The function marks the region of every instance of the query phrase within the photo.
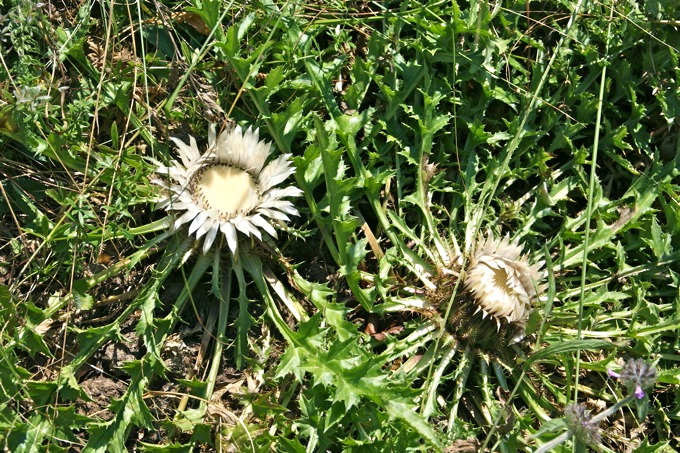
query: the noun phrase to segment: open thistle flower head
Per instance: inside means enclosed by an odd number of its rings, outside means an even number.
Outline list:
[[[586,410],[582,404],[570,403],[564,408],[564,419],[567,426],[576,438],[589,445],[595,445],[599,443],[601,439],[601,436],[599,432],[599,424],[593,421],[590,411]]]
[[[522,255],[522,248],[517,241],[511,242],[507,236],[497,241],[490,233],[486,240],[480,239],[471,257],[465,279],[465,286],[471,292],[475,302],[485,318],[488,314],[495,319],[498,327],[503,319],[510,323],[525,324],[530,312],[532,302],[537,299],[545,289],[545,285],[539,284],[546,274],[541,269],[543,262],[531,264],[526,256]]]
[[[189,222],[189,235],[195,234],[197,239],[203,238],[203,254],[209,250],[220,233],[224,235],[227,244],[232,253],[236,253],[238,245],[238,233],[261,240],[263,232],[275,238],[277,233],[268,220],[289,221],[289,215],[299,215],[289,198],[300,196],[303,192],[294,186],[278,187],[282,182],[295,171],[290,160],[290,155],[282,155],[266,163],[273,149],[272,144],[259,140],[259,131],[248,128],[245,132],[238,126],[224,131],[218,135],[213,124],[209,129],[207,150],[201,155],[195,138],[190,136],[189,145],[176,138],[171,138],[177,146],[181,162],[174,161],[172,166],[158,168],[156,173],[167,176],[172,181],[153,181],[168,190],[168,197],[162,200],[158,207],[181,214],[175,219],[175,228]]]

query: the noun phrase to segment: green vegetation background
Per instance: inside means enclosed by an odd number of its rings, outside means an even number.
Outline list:
[[[673,0],[581,2],[330,1],[46,2],[0,0],[0,443],[7,451],[318,451],[367,450],[531,451],[559,435],[562,409],[570,401],[582,402],[596,414],[628,394],[605,373],[630,357],[643,359],[659,368],[659,382],[643,401],[621,410],[602,424],[600,451],[676,451],[680,413],[680,294],[679,87],[680,9]],[[261,136],[295,158],[297,184],[306,194],[297,203],[302,215],[282,233],[277,253],[232,268],[187,252],[161,212],[152,210],[159,193],[149,182],[157,166],[177,156],[168,137],[207,136],[208,124],[228,121],[259,127]],[[498,354],[456,340],[457,333],[446,331],[446,314],[456,315],[454,298],[429,312],[412,307],[421,292],[416,263],[435,266],[441,246],[467,252],[480,231],[519,239],[533,260],[545,260],[549,272],[547,301],[536,307],[524,343]]]

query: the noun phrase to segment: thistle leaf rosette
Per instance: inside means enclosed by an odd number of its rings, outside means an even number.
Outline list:
[[[295,172],[288,153],[267,162],[273,150],[272,144],[259,140],[259,130],[250,128],[244,132],[240,126],[225,130],[218,135],[214,125],[210,125],[208,137],[208,147],[202,155],[199,150],[196,139],[191,136],[189,145],[177,138],[171,137],[177,147],[181,161],[173,161],[173,165],[158,167],[157,173],[168,177],[171,181],[158,180],[154,181],[169,192],[157,207],[179,215],[174,222],[175,229],[188,222],[188,235],[195,235],[197,240],[203,239],[202,252],[207,253],[220,233],[224,235],[227,244],[233,255],[237,251],[239,234],[263,240],[263,233],[275,238],[277,234],[269,220],[288,222],[291,216],[300,215],[292,202],[286,199],[300,196],[303,192],[294,186],[278,187]]]
[[[522,248],[517,241],[511,241],[507,236],[499,240],[490,235],[484,240],[480,240],[470,260],[464,283],[466,287],[471,293],[477,306],[477,311],[481,311],[483,317],[490,316],[494,318],[499,328],[502,319],[509,323],[523,326],[528,318],[532,304],[545,289],[545,285],[539,283],[545,278],[545,272],[541,270],[543,262],[531,264],[526,255],[522,255]]]

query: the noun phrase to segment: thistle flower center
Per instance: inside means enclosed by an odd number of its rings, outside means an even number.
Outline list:
[[[219,213],[221,220],[229,220],[236,217],[246,215],[258,206],[260,199],[260,192],[258,184],[250,174],[244,170],[223,164],[212,164],[199,171],[192,177],[191,184],[192,195],[200,208],[207,211],[215,210]]]
[[[494,285],[501,290],[507,293],[511,291],[508,285],[509,279],[509,275],[505,269],[500,269],[488,268],[492,272]]]

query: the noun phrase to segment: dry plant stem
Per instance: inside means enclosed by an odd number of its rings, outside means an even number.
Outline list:
[[[30,265],[36,257],[38,257],[39,253],[45,245],[52,239],[52,235],[56,234],[61,224],[65,222],[67,216],[64,216],[57,221],[52,229],[48,235],[38,246],[33,253],[26,262],[19,272],[18,272],[14,282],[10,287],[10,292],[15,293],[22,282],[22,275],[26,272]]]
[[[156,243],[155,239],[149,243],[142,249],[135,253],[131,257],[120,261],[114,265],[86,280],[87,287],[88,289],[123,271],[129,265],[157,251],[158,249],[150,247],[151,243]],[[160,274],[156,278],[156,283],[161,284],[165,279],[180,257],[164,255],[159,262],[156,270],[160,269]],[[47,307],[44,311],[44,319],[48,319],[52,317],[66,306],[73,301],[73,294],[70,293],[64,297],[61,297],[57,302]],[[24,328],[19,331],[18,338],[7,344],[7,347],[11,348],[26,341],[25,339],[28,334]],[[118,317],[119,323],[126,318],[139,306],[133,301]],[[107,338],[104,334],[98,344],[102,344]],[[161,235],[164,239],[166,235]]]
[[[356,211],[356,216],[360,219],[362,223],[360,227],[367,239],[370,247],[377,259],[381,259],[385,256],[376,237],[373,233],[370,227],[363,217],[360,212]]]
[[[204,326],[204,331],[194,367],[192,371],[192,378],[197,375],[201,368],[203,361],[203,359],[207,354],[211,339],[217,339],[213,333],[214,326],[217,320],[217,316],[219,312],[219,307],[213,304],[210,311],[208,318]]]
[[[87,290],[122,272],[127,268],[145,258],[156,253],[161,249],[154,246],[169,237],[171,233],[167,231],[150,241],[129,257],[120,260],[113,265],[90,277],[84,280]],[[73,299],[73,294],[69,293],[68,295],[60,299],[58,303],[49,306],[45,311],[45,317],[49,318],[59,311]]]
[[[194,57],[190,63],[183,76],[177,84],[177,86],[168,98],[163,106],[164,111],[169,114],[172,110],[175,100],[191,75],[194,68],[207,54],[212,47],[214,34],[218,27],[220,27],[234,3],[233,0],[227,5],[226,5],[222,14],[219,19],[215,23],[215,27],[211,31],[200,50],[196,53],[192,54]],[[227,117],[232,112],[230,111]]]
[[[113,295],[105,298],[95,303],[95,307],[101,307],[105,306],[119,303],[124,302],[130,299],[133,299],[138,296],[139,290],[135,288],[125,292],[121,294]]]
[[[631,393],[631,394],[627,396],[621,400],[616,402],[613,406],[599,414],[591,418],[591,423],[598,423],[607,417],[613,414],[618,411],[622,407],[628,404],[636,399],[635,393]]]
[[[100,308],[104,306],[121,303],[136,298],[139,293],[138,289],[133,289],[122,294],[108,297],[100,302],[96,302],[94,306]],[[117,316],[117,311],[113,311],[103,316],[91,319],[80,320],[77,325],[81,326],[105,323]],[[71,315],[69,314],[62,318],[60,315],[60,320],[65,320]]]
[[[74,375],[77,370],[87,362],[94,352],[101,348],[101,346],[117,334],[118,328],[132,313],[140,308],[144,303],[149,294],[154,293],[167,278],[175,267],[180,257],[167,248],[165,253],[162,257],[157,267],[157,273],[141,292],[137,299],[126,308],[109,327],[108,331],[102,334],[94,341],[87,345],[87,347],[80,350],[74,359],[66,366],[60,370],[60,374],[65,376]],[[175,313],[180,312],[187,298],[186,287],[177,299],[173,308]],[[156,332],[158,338],[165,338],[169,329],[173,327],[171,323],[166,326],[168,330]],[[192,274],[194,285],[196,284],[197,278],[194,274]]]

